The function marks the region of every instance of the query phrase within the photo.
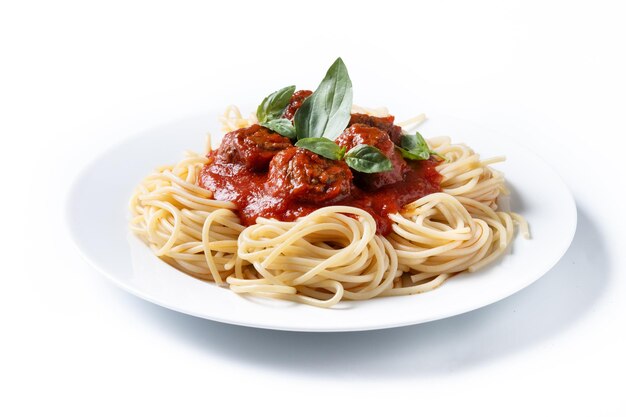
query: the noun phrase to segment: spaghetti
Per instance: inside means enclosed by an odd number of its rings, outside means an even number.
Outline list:
[[[441,191],[429,194],[406,205],[399,212],[389,214],[392,232],[384,236],[377,234],[377,224],[371,214],[361,208],[343,205],[332,205],[318,209],[291,222],[260,217],[249,227],[242,226],[235,203],[215,199],[212,192],[198,185],[200,171],[210,162],[209,158],[190,152],[177,164],[159,168],[141,182],[130,201],[131,229],[152,248],[156,255],[173,266],[197,278],[227,286],[236,293],[279,298],[322,307],[330,307],[342,300],[364,300],[382,296],[414,294],[432,290],[457,273],[477,270],[495,261],[511,246],[517,224],[525,238],[529,237],[528,227],[522,217],[514,213],[498,210],[498,197],[506,193],[504,176],[489,166],[505,158],[482,159],[466,145],[452,144],[447,136],[428,140],[430,148],[445,159],[436,168],[441,176]],[[226,133],[257,123],[254,117],[244,118],[236,107],[231,106],[220,120]],[[419,116],[399,126],[418,125],[425,117]],[[385,109],[377,109],[377,115],[385,114]],[[358,108],[364,114],[368,109]]]

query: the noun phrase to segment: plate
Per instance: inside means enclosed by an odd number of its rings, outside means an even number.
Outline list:
[[[506,155],[508,160],[496,167],[504,172],[511,192],[510,203],[511,209],[523,215],[531,226],[532,240],[524,240],[519,234],[514,240],[511,252],[492,265],[478,272],[461,274],[449,280],[436,290],[418,295],[380,298],[366,301],[343,301],[330,310],[279,300],[240,296],[215,284],[195,279],[175,269],[157,258],[146,245],[128,231],[128,201],[136,184],[159,165],[173,163],[182,158],[184,150],[203,151],[207,132],[219,132],[215,116],[199,115],[157,127],[130,138],[96,158],[80,173],[72,187],[67,200],[67,219],[69,228],[76,244],[89,263],[121,288],[144,299],[167,308],[191,315],[221,322],[254,327],[295,331],[355,331],[397,327],[427,322],[460,314],[494,303],[525,288],[550,270],[565,253],[573,238],[576,226],[576,206],[569,190],[557,174],[542,159],[504,135],[456,118],[445,116],[432,116],[419,130],[424,136],[449,135],[454,142],[466,143],[483,157]]]

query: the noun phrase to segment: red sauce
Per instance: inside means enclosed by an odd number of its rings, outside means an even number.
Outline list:
[[[356,113],[351,115],[349,126],[356,124],[365,124],[379,129],[387,133],[394,144],[400,145],[400,139],[402,132],[401,127],[394,124],[395,117],[390,115],[385,117],[374,117],[366,114]]]
[[[301,106],[305,100],[305,99],[309,97],[313,92],[309,90],[300,90],[295,92],[290,100],[290,102],[284,112],[283,117],[293,121],[296,112]]]
[[[251,167],[249,163],[232,157],[232,147],[227,149],[222,146],[208,155],[210,161],[202,170],[199,180],[201,186],[212,191],[216,200],[235,202],[242,225],[253,225],[258,217],[272,218],[284,221],[291,221],[308,214],[319,208],[334,205],[346,205],[361,208],[372,215],[377,225],[377,233],[385,235],[391,232],[392,221],[387,216],[400,211],[403,206],[429,194],[440,191],[441,175],[435,170],[439,162],[433,159],[425,161],[406,161],[395,154],[393,148],[381,142],[390,141],[388,134],[376,128],[372,130],[373,122],[361,128],[363,123],[349,127],[337,140],[344,145],[349,142],[364,143],[370,140],[387,154],[394,164],[394,171],[381,179],[381,174],[367,174],[352,172],[343,161],[332,161],[300,148],[284,147],[283,142],[276,150],[268,165]],[[223,143],[234,143],[232,137],[241,138],[241,130],[227,134]],[[267,158],[268,147],[259,143],[259,151]],[[248,128],[257,140],[260,133],[258,128]],[[262,131],[276,144],[275,133]],[[346,139],[349,134],[354,135]]]

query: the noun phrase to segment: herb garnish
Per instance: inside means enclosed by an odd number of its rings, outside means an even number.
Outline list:
[[[285,118],[281,118],[279,119],[274,119],[269,121],[265,123],[259,123],[263,126],[281,135],[290,139],[294,139],[296,136],[296,131],[291,121]]]
[[[296,142],[295,146],[303,148],[329,159],[334,160],[342,160],[346,152],[346,147],[340,147],[332,140],[325,138],[303,138]]]
[[[260,125],[269,129],[281,135],[291,139],[295,138],[295,129],[291,121],[282,117],[284,111],[288,105],[296,87],[292,85],[276,91],[264,98],[260,105],[258,106],[256,115]]]
[[[365,173],[375,173],[389,171],[393,168],[391,161],[377,148],[369,145],[362,144],[358,145],[346,152],[346,147],[340,147],[332,140],[325,138],[304,138],[297,141],[295,146],[300,147],[332,160],[344,160],[349,167],[357,171]]]
[[[374,173],[390,171],[394,168],[391,162],[378,148],[368,145],[360,144],[348,151],[345,155],[344,159],[348,166],[357,171],[367,173]]]
[[[297,111],[294,118],[295,129],[298,140],[295,145],[332,160],[344,160],[349,167],[359,172],[372,173],[387,171],[392,169],[391,161],[377,148],[367,145],[359,145],[346,152],[346,148],[338,146],[333,140],[342,133],[350,121],[352,104],[352,84],[346,67],[342,59],[338,58],[327,71],[326,75],[314,93],[304,101],[302,105]]]
[[[423,137],[419,132],[415,132],[415,134],[410,134],[404,133],[401,137],[401,146],[395,146],[397,148],[405,159],[414,160],[428,160],[431,155],[441,156],[439,154],[431,150]]]
[[[326,75],[314,93],[304,101],[302,105],[295,114],[294,121],[298,138],[316,138],[321,137],[334,139],[341,134],[350,121],[353,94],[351,81],[346,67],[341,58],[338,58],[327,71]]]
[[[291,139],[299,139],[295,145],[332,160],[344,160],[348,166],[356,171],[367,173],[390,171],[393,167],[391,162],[377,147],[361,144],[347,151],[345,147],[339,147],[333,140],[342,133],[350,121],[353,95],[352,84],[346,67],[342,59],[338,58],[328,70],[324,78],[314,93],[305,100],[295,114],[293,124],[288,120],[281,117],[295,90],[295,86],[286,87],[273,93],[265,98],[257,110],[257,117],[261,125]]]
[[[260,105],[258,106],[256,115],[260,125],[262,125],[272,120],[279,119],[288,105],[292,96],[295,91],[296,87],[292,85],[292,86],[285,87],[275,92],[264,98]]]

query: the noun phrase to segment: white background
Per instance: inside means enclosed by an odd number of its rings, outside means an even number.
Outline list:
[[[0,8],[0,158],[2,173],[0,332],[0,415],[206,415],[224,413],[293,415],[355,413],[360,409],[376,413],[430,415],[625,415],[626,330],[626,254],[623,191],[626,112],[626,14],[619,2],[361,2],[351,6],[318,0],[303,2],[145,2],[2,2]],[[102,150],[145,128],[208,110],[207,103],[251,102],[288,83],[314,88],[327,67],[339,55],[350,69],[358,104],[377,106],[398,95],[412,98],[415,111],[447,113],[502,131],[524,129],[529,145],[559,171],[575,195],[579,211],[578,230],[570,250],[553,271],[526,290],[499,303],[462,316],[408,328],[352,334],[299,334],[241,328],[189,317],[147,303],[117,289],[83,261],[67,235],[63,218],[65,192],[79,169]]]

